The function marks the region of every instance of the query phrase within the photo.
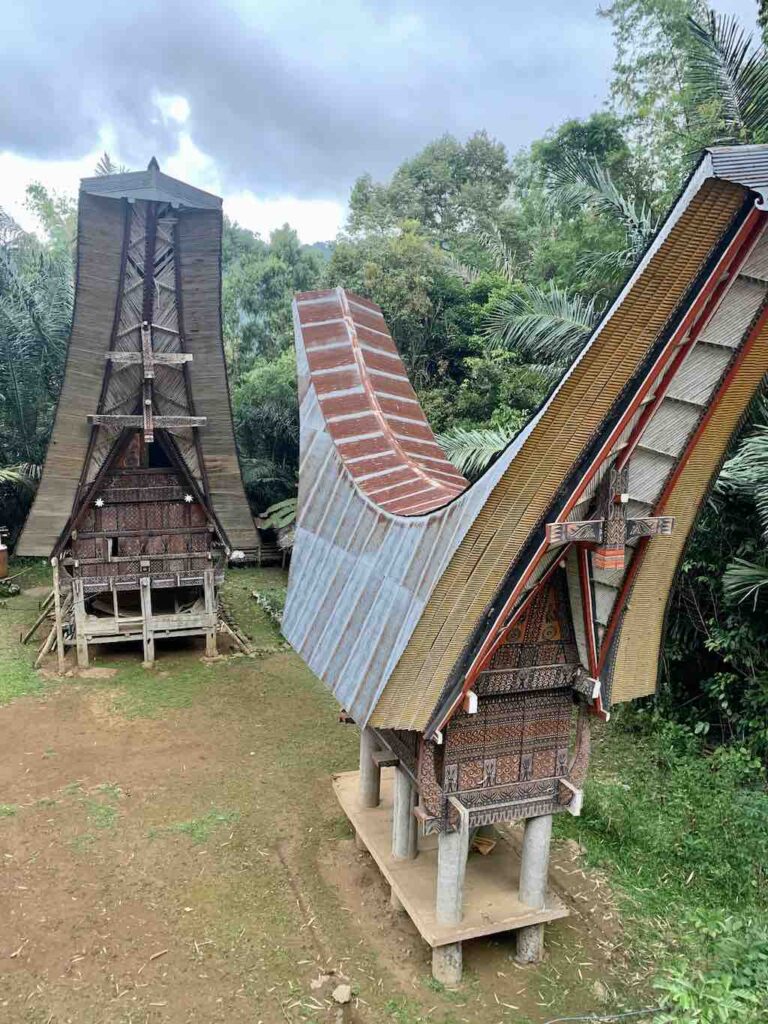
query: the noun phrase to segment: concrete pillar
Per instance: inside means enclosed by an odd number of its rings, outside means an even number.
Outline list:
[[[462,974],[462,942],[457,942],[432,948],[432,974],[434,979],[447,987],[452,988],[460,985]]]
[[[417,854],[417,824],[413,811],[415,806],[416,794],[415,788],[406,772],[401,767],[395,767],[394,801],[392,825],[392,854],[395,859],[402,860],[414,859]]]
[[[217,654],[217,637],[216,633],[217,623],[217,604],[215,586],[214,569],[206,569],[204,573],[204,601],[206,616],[208,620],[205,637],[206,649],[206,657],[215,658]]]
[[[72,585],[73,603],[76,639],[76,650],[77,664],[79,668],[89,668],[88,643],[86,633],[86,613],[85,609],[83,585],[81,580],[75,579]]]
[[[550,814],[526,819],[521,862],[519,897],[522,902],[535,909],[543,908],[547,892],[547,884],[553,816]],[[538,924],[519,929],[517,933],[517,961],[524,963],[538,962],[543,956],[543,924]]]
[[[390,897],[390,904],[392,909],[397,912],[404,912],[404,907],[402,903],[396,894],[394,888],[391,888]]]
[[[468,832],[464,828],[455,832],[440,833],[438,839],[438,859],[436,901],[436,918],[440,924],[460,924],[463,914],[463,892],[468,850]]]
[[[359,800],[362,807],[372,808],[378,806],[380,799],[380,769],[373,759],[374,752],[378,750],[378,744],[374,731],[368,727],[361,728],[360,746]]]

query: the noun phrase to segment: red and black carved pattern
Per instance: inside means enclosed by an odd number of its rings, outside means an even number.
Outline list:
[[[574,712],[572,676],[579,664],[564,574],[559,570],[535,599],[490,662],[486,688],[482,673],[477,685],[478,707],[474,715],[462,710],[455,714],[445,732],[443,745],[423,744],[419,770],[419,784],[425,811],[443,820],[437,828],[451,827],[446,796],[455,792],[464,804],[488,815],[503,814],[501,819],[528,814],[525,808],[545,802],[558,806],[558,780],[568,775],[570,735]],[[494,679],[506,679],[509,687],[494,688]],[[523,686],[513,686],[517,677]]]

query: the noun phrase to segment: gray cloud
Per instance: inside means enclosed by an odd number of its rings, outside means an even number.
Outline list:
[[[4,81],[0,109],[0,148],[39,158],[78,157],[96,145],[100,126],[109,123],[117,133],[121,160],[140,167],[153,151],[161,159],[176,149],[178,126],[164,124],[152,100],[155,92],[184,95],[191,105],[190,131],[197,145],[215,159],[229,189],[246,187],[267,195],[340,196],[365,169],[382,178],[429,140],[446,131],[462,136],[483,127],[514,150],[568,117],[586,115],[604,102],[612,57],[609,25],[595,14],[595,0],[461,0],[334,0],[332,4],[298,0],[184,3],[179,0],[135,0],[127,5],[81,0],[66,4],[29,0],[5,11],[0,53]],[[754,15],[752,0],[732,0],[724,5],[751,19]]]

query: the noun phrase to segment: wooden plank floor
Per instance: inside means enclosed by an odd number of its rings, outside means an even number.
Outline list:
[[[395,860],[391,853],[391,829],[394,768],[385,768],[381,774],[381,804],[376,808],[361,808],[358,802],[358,771],[346,772],[333,776],[333,788],[342,808],[424,940],[432,947],[517,929],[527,925],[547,922],[568,916],[568,910],[556,896],[550,894],[543,909],[536,911],[521,903],[517,897],[519,876],[519,855],[502,836],[490,854],[471,853],[467,865],[464,895],[464,917],[459,925],[439,925],[435,917],[435,890],[437,866],[437,836],[419,837],[419,855],[412,861]]]

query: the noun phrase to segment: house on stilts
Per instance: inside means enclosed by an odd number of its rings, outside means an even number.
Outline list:
[[[56,640],[60,666],[67,646],[75,646],[79,666],[87,666],[91,644],[142,641],[145,662],[153,662],[156,639],[204,635],[208,655],[215,653],[218,622],[217,591],[231,553],[255,548],[258,542],[242,483],[234,436],[221,331],[221,199],[161,173],[154,158],[146,170],[84,179],[79,194],[75,307],[63,383],[39,489],[16,552],[50,558],[53,570]]]
[[[692,529],[734,435],[768,371],[768,146],[714,148],[705,154],[658,233],[583,351],[535,415],[490,468],[471,487],[446,460],[421,409],[380,310],[370,301],[340,289],[297,295],[294,308],[301,411],[301,454],[298,514],[283,631],[361,731],[360,771],[335,777],[336,792],[356,831],[391,885],[393,904],[406,910],[432,948],[436,978],[454,984],[460,977],[463,939],[517,929],[519,958],[530,961],[541,954],[543,924],[567,912],[547,887],[548,849],[554,812],[579,813],[588,762],[590,717],[607,718],[611,705],[655,692],[670,592]],[[471,838],[480,826],[525,819],[519,865],[502,852],[468,859]]]

